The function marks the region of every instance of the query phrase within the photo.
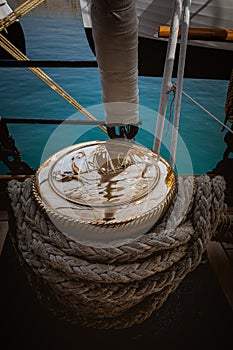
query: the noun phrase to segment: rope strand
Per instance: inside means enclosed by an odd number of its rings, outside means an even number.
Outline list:
[[[66,234],[59,232],[45,214],[37,206],[32,193],[32,179],[28,179],[23,182],[12,180],[8,185],[8,190],[16,226],[10,231],[17,254],[26,271],[34,289],[38,296],[56,316],[69,322],[95,328],[125,328],[142,322],[147,318],[165,302],[170,293],[176,289],[187,274],[197,267],[209,242],[213,238],[213,233],[221,224],[222,217],[220,213],[225,212],[224,195],[225,183],[222,177],[211,178],[206,175],[199,177],[193,187],[193,177],[184,179],[178,178],[178,192],[174,202],[165,215],[160,223],[148,233],[117,247],[98,247],[71,240]]]
[[[91,120],[96,120],[96,118],[89,112],[71,96],[62,88],[51,78],[39,68],[35,67],[28,67],[29,70],[33,73],[53,90],[79,111],[86,117]],[[14,57],[18,60],[28,60],[29,62],[29,58],[25,55],[17,48],[6,38],[1,34],[0,35],[0,46],[7,51]],[[98,125],[99,128],[106,134],[107,134],[106,128],[102,125]]]
[[[13,11],[1,20],[0,21],[0,32],[4,30],[6,30],[6,28],[12,24],[21,17],[29,12],[40,4],[46,0],[27,0]]]
[[[213,114],[210,112],[198,102],[185,92],[183,90],[182,93],[196,105],[211,117],[215,120],[221,125],[233,134],[233,130],[232,130],[227,126]]]

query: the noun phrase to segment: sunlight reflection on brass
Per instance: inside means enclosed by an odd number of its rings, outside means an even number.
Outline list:
[[[34,184],[35,196],[40,205],[58,222],[68,219],[69,223],[69,234],[77,238],[98,237],[101,231],[101,240],[106,235],[111,238],[111,227],[119,227],[119,236],[129,237],[144,233],[158,220],[169,205],[175,193],[176,186],[174,173],[166,161],[145,147],[121,140],[110,140],[106,141],[92,141],[82,143],[65,148],[54,155],[40,167],[36,175],[36,180]],[[116,229],[114,229],[114,239],[118,238]],[[87,230],[86,224],[92,225]],[[79,232],[76,231],[79,223]],[[81,228],[80,223],[86,227]]]

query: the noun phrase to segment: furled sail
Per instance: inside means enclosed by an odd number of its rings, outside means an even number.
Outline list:
[[[138,49],[138,74],[144,76],[162,76],[167,47],[167,38],[163,38],[158,35],[160,26],[170,26],[173,8],[174,4],[174,0],[135,0],[135,4],[138,21],[138,38],[139,42]],[[186,65],[184,76],[188,78],[215,79],[229,79],[232,70],[233,52],[233,45],[232,41],[226,40],[213,40],[212,36],[209,40],[201,40],[190,38],[188,43]],[[232,33],[233,28],[232,25],[233,11],[232,0],[192,0],[190,20],[190,27],[206,30],[222,30]],[[93,27],[90,12],[90,0],[80,0],[83,22],[89,44],[94,53],[95,45],[93,41],[92,33]],[[176,58],[174,69],[173,76],[177,76],[177,60]],[[95,3],[101,2],[104,4],[106,1],[97,0]],[[127,3],[123,0],[122,3]]]
[[[114,0],[110,1],[104,0],[92,0],[91,9],[91,17],[93,29],[93,37],[95,44],[95,48],[102,87],[102,97],[106,113],[106,121],[107,125],[135,125],[138,121],[138,21],[135,8],[135,0]]]

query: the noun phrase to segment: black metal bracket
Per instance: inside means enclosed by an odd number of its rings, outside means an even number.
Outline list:
[[[10,171],[12,175],[22,175],[20,174],[30,175],[35,174],[35,170],[29,166],[26,162],[22,161],[20,152],[17,148],[15,144],[14,138],[10,134],[7,125],[6,121],[4,118],[0,118],[0,161],[2,161],[7,167]]]
[[[107,130],[108,134],[111,139],[119,138],[128,139],[134,139],[134,138],[138,132],[138,128],[139,129],[137,125],[127,125],[123,126],[119,126],[118,129],[119,127],[118,134],[116,130],[117,126],[113,126],[111,127],[107,126]]]

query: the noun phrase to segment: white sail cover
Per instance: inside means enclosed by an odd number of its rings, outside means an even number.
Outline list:
[[[191,4],[190,27],[205,28],[210,28],[233,29],[233,0],[192,0]],[[173,11],[174,0],[136,0],[136,9],[139,20],[139,26],[138,30],[141,37],[148,38],[158,38],[158,28],[162,25],[170,25]],[[233,50],[233,46],[231,42],[200,41],[196,40],[188,43],[192,45],[222,49]]]
[[[138,21],[135,8],[135,0],[92,0],[91,7],[91,17],[96,54],[102,87],[102,99],[105,106],[106,116],[106,123],[109,125],[118,125],[137,124],[138,120]]]

